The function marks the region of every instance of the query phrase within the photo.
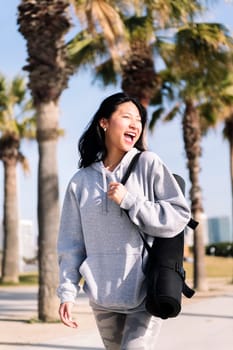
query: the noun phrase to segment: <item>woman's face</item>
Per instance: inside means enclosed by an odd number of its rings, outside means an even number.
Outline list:
[[[133,147],[140,137],[142,130],[142,126],[141,117],[138,109],[135,104],[130,101],[120,104],[117,108],[117,110],[111,115],[110,119],[101,118],[100,125],[102,128],[106,128],[105,135],[105,143],[108,153],[112,152],[116,153],[123,154],[129,151]]]

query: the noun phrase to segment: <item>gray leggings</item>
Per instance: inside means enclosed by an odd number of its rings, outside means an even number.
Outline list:
[[[94,314],[99,331],[106,350],[154,350],[161,326],[162,320],[156,317],[152,317],[145,311],[140,311],[128,314],[104,311],[97,309],[93,309]]]

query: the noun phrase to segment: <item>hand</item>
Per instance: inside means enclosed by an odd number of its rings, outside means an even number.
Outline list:
[[[65,325],[72,328],[77,328],[78,326],[77,322],[72,320],[72,317],[71,312],[73,307],[73,303],[71,302],[66,302],[62,304],[61,304],[59,308],[59,312],[60,318],[64,325]]]
[[[109,189],[107,193],[109,198],[115,202],[116,204],[120,205],[123,199],[126,194],[127,190],[125,186],[120,183],[116,182],[111,182],[109,185]]]

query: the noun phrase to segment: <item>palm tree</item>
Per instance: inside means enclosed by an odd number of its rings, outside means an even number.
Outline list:
[[[152,97],[159,86],[159,82],[158,75],[155,70],[154,61],[154,52],[153,47],[157,41],[157,32],[162,29],[169,26],[176,26],[180,23],[187,22],[188,18],[201,10],[200,1],[161,1],[117,1],[91,1],[73,0],[72,3],[81,22],[84,27],[84,31],[74,38],[69,44],[69,51],[72,57],[72,60],[76,67],[84,63],[94,63],[96,69],[97,77],[102,78],[105,84],[117,82],[116,74],[120,75],[122,79],[121,85],[123,90],[133,96],[137,97],[144,106],[148,107]]]
[[[203,114],[203,108],[206,104],[210,105],[214,102],[213,90],[218,90],[219,82],[223,79],[226,61],[225,49],[231,46],[232,40],[229,36],[228,31],[223,26],[216,24],[194,23],[189,27],[182,28],[176,33],[175,40],[176,46],[167,44],[165,50],[162,49],[161,53],[169,70],[165,75],[168,79],[172,77],[170,84],[176,83],[176,94],[180,99],[180,106],[177,102],[166,118],[168,120],[172,119],[179,110],[182,115],[183,135],[184,143],[187,159],[187,165],[191,186],[190,192],[191,208],[194,219],[200,223],[194,233],[194,287],[203,291],[207,289],[204,258],[205,253],[203,235],[203,217],[204,211],[202,201],[202,193],[199,180],[201,149],[202,127],[202,118],[208,116]],[[159,113],[155,113],[151,122],[151,128],[152,128]],[[218,121],[213,119],[212,124]]]
[[[181,65],[182,73],[182,77],[187,83],[188,99],[186,95],[185,103],[186,107],[183,120],[183,131],[185,147],[188,163],[189,175],[191,183],[190,195],[192,206],[191,206],[194,217],[200,223],[194,233],[194,286],[200,290],[207,290],[207,285],[204,267],[204,258],[205,252],[203,234],[203,214],[204,212],[202,204],[201,189],[199,181],[200,166],[199,161],[201,154],[201,136],[202,132],[201,125],[201,118],[204,116],[200,114],[201,109],[197,106],[202,104],[204,99],[210,99],[212,90],[218,89],[219,83],[224,77],[226,58],[225,52],[232,47],[232,40],[227,29],[223,26],[217,24],[201,23],[193,25],[189,30],[185,28],[177,34],[176,54],[178,58],[177,64]],[[186,76],[186,69],[184,64],[182,64],[184,56],[190,58],[190,67]]]
[[[230,169],[231,189],[231,197],[232,209],[232,213],[231,224],[233,221],[233,100],[231,106],[227,107],[229,108],[229,115],[226,117],[225,122],[223,133],[224,133],[224,137],[228,140],[229,144],[229,151]],[[232,241],[233,239],[233,231],[232,233]]]
[[[123,56],[128,49],[128,45],[125,28],[118,7],[119,2],[108,0],[89,0],[85,1],[81,0],[70,0],[70,2],[73,6],[76,14],[82,26],[84,26],[87,33],[91,34],[92,38],[97,41],[101,32],[103,37],[110,54],[113,64],[114,68],[118,73],[120,70],[120,66],[119,57],[123,57]],[[129,1],[124,1],[123,8],[128,8],[133,3]]]
[[[57,320],[58,299],[56,296],[56,288],[58,284],[58,271],[56,251],[56,245],[60,211],[59,204],[58,176],[57,163],[57,142],[59,131],[58,125],[59,115],[59,108],[58,104],[60,95],[67,86],[68,80],[73,71],[67,61],[65,42],[65,35],[71,26],[70,16],[68,11],[69,7],[69,0],[22,0],[18,8],[18,18],[19,30],[25,38],[27,42],[28,58],[28,64],[23,68],[29,72],[29,85],[37,115],[36,123],[37,131],[37,139],[39,147],[38,193],[39,257],[39,282],[38,305],[38,316],[40,320],[45,321]]]
[[[232,52],[226,54],[227,61],[225,65],[225,72],[223,72],[225,76],[217,85],[217,89],[213,89],[210,91],[211,101],[207,101],[207,103],[203,105],[201,112],[205,117],[205,123],[202,123],[202,131],[206,134],[211,127],[215,126],[215,123],[212,122],[216,120],[218,124],[222,122],[224,126],[223,131],[223,135],[228,142],[229,146],[229,164],[231,184],[231,191],[232,213],[232,220],[233,218],[233,73],[232,56]]]
[[[33,116],[28,116],[28,112],[30,111],[32,106],[26,95],[27,89],[23,77],[17,76],[9,83],[1,73],[0,78],[0,159],[3,163],[4,171],[4,208],[3,215],[4,241],[2,265],[2,282],[18,283],[19,277],[19,241],[18,232],[19,222],[17,192],[17,173],[16,169],[18,162],[22,165],[24,170],[28,171],[28,164],[25,157],[20,150],[21,140],[24,138],[35,138],[35,120]],[[16,113],[17,107],[20,112],[17,116]]]
[[[131,95],[137,97],[146,109],[151,104],[153,97],[158,92],[161,87],[161,81],[159,74],[156,70],[155,64],[159,58],[157,48],[162,32],[165,38],[167,29],[173,29],[188,21],[193,15],[203,10],[199,1],[164,1],[143,1],[137,2],[137,6],[135,9],[135,14],[129,18],[125,19],[125,24],[127,28],[129,41],[130,46],[125,58],[122,62],[121,66],[122,72],[122,89]]]

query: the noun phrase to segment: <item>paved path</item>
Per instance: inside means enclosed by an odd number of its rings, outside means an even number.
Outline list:
[[[74,315],[79,323],[78,329],[71,329],[59,323],[48,324],[28,322],[37,316],[37,291],[36,287],[0,287],[0,349],[9,350],[91,350],[100,350],[104,349],[96,327],[95,322],[88,304],[87,299],[83,294],[79,299]],[[233,285],[225,285],[224,288],[208,293],[197,294],[193,299],[189,300],[185,299],[183,304],[182,313],[177,318],[164,321],[161,333],[157,344],[154,350],[232,350],[233,338]]]

